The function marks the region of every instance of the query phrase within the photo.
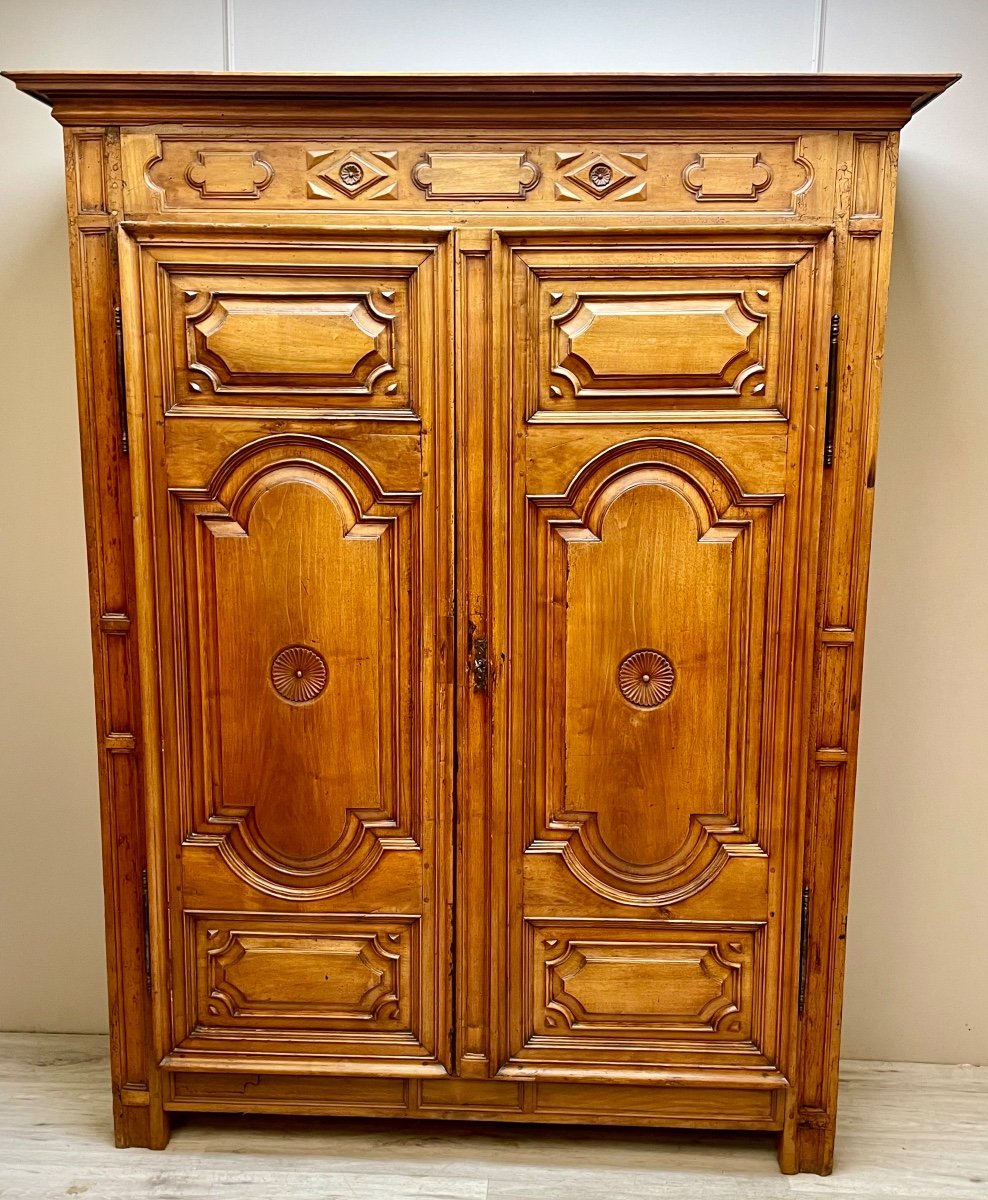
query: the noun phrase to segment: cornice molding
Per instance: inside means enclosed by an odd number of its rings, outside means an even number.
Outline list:
[[[789,129],[833,128],[887,130],[901,128],[915,112],[959,79],[958,75],[695,74],[282,74],[215,72],[175,73],[15,71],[2,73],[21,90],[51,106],[56,119],[64,125],[193,122],[199,125],[249,124],[278,125],[341,120],[394,129],[469,129],[475,134],[487,122],[501,131],[565,130],[570,124],[612,126],[628,131],[737,126]]]

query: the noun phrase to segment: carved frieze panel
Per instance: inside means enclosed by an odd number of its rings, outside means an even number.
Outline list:
[[[308,209],[435,209],[438,203],[467,211],[488,205],[510,212],[520,207],[564,211],[586,208],[686,213],[716,209],[795,215],[805,209],[807,195],[819,171],[825,172],[834,148],[822,134],[744,142],[721,139],[686,141],[679,139],[631,143],[475,142],[399,140],[380,142],[339,137],[319,141],[298,136],[266,138],[251,142],[178,133],[127,133],[123,142],[129,180],[128,203],[134,212],[243,208],[246,200],[255,208],[299,212]]]

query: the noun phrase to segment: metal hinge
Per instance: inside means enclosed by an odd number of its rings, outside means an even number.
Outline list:
[[[129,440],[127,420],[126,387],[122,322],[122,314],[120,306],[116,305],[114,309],[114,321],[118,401],[118,411],[121,439],[121,451],[124,456],[129,455]]]
[[[798,988],[798,1013],[801,1017],[804,1010],[806,991],[808,960],[809,921],[811,888],[805,886],[802,891]]]
[[[473,650],[474,654],[472,667],[473,681],[473,688],[474,692],[486,693],[488,689],[489,666],[487,654],[488,650],[487,639],[478,638],[473,641]]]
[[[145,984],[147,993],[150,994],[152,985],[151,970],[150,926],[147,870],[142,868],[141,877],[141,891],[143,926]]]
[[[824,447],[824,467],[829,468],[833,465],[836,416],[838,349],[839,345],[841,319],[839,314],[833,314],[831,322],[828,364],[828,375],[826,405],[826,417]]]
[[[468,628],[467,647],[469,659],[468,669],[472,679],[474,692],[483,693],[488,692],[489,673],[488,650],[488,643],[486,638],[476,637],[476,626],[470,621]]]

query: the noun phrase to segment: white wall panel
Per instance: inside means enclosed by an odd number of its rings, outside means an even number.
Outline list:
[[[64,193],[62,132],[44,107],[0,80],[0,429],[0,1029],[90,1031],[107,1027],[97,780],[86,570]],[[6,69],[218,69],[222,67],[221,0],[1,0],[0,5],[0,65]]]
[[[832,71],[963,71],[966,77],[903,130],[894,246],[864,682],[843,1044],[847,1055],[938,1061],[988,1061],[988,941],[984,921],[988,896],[988,528],[983,511],[988,489],[988,241],[984,211],[988,192],[988,5],[982,0],[954,0],[936,5],[918,0],[864,4],[854,0],[829,0],[823,64]]]
[[[243,70],[518,71],[809,71],[813,49],[814,7],[812,0],[681,0],[421,0],[377,0],[358,4],[350,0],[278,0],[235,0],[236,66]]]

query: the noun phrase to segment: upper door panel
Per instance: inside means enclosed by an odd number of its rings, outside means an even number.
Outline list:
[[[693,246],[626,246],[518,247],[519,296],[531,326],[526,331],[532,368],[525,417],[530,421],[556,423],[648,420],[649,416],[730,420],[786,417],[795,369],[793,340],[796,316],[808,299],[813,276],[804,245],[753,244],[750,238],[738,244],[721,238],[715,250]]]
[[[427,295],[435,272],[430,249],[372,244],[363,245],[341,245],[336,253],[306,245],[253,246],[248,260],[194,243],[155,247],[162,280],[161,313],[165,357],[162,398],[165,412],[172,415],[263,415],[294,410],[311,416],[418,418],[418,400],[412,393],[411,359],[422,297]]]

